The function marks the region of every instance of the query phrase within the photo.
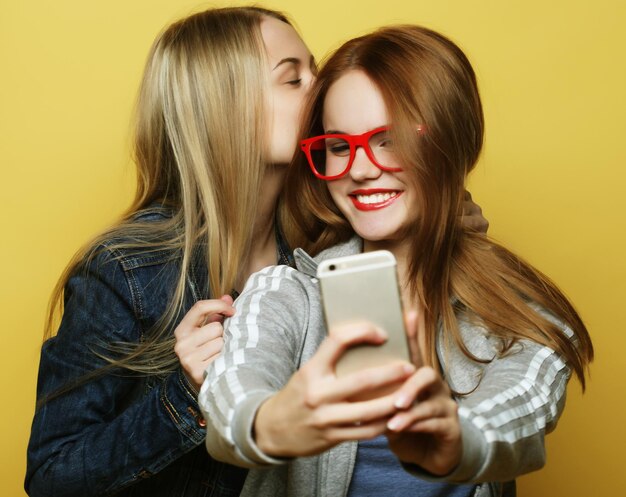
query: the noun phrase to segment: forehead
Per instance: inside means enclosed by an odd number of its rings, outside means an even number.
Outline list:
[[[274,67],[277,63],[286,58],[297,58],[307,62],[310,55],[308,49],[293,27],[284,22],[272,17],[265,16],[260,23],[260,30],[270,64]]]
[[[331,130],[355,134],[364,132],[381,126],[390,124],[387,109],[383,96],[376,84],[362,70],[351,70],[343,75],[331,85],[324,100],[323,125],[326,131]]]

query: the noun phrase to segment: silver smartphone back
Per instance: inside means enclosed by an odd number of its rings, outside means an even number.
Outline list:
[[[388,339],[383,345],[357,345],[348,350],[336,364],[336,375],[341,376],[360,369],[388,364],[397,361],[410,361],[410,356],[405,329],[395,259],[391,252],[382,250],[326,260],[318,266],[317,276],[319,280],[327,329],[344,323],[367,320],[388,332]],[[383,394],[379,392],[376,396]]]

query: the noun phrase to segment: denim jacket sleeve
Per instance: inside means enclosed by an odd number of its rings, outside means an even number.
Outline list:
[[[28,461],[25,487],[30,496],[81,496],[110,495],[138,480],[156,473],[185,453],[202,443],[205,434],[195,396],[181,370],[162,378],[152,377],[150,381],[120,372],[99,376],[43,404],[35,413],[28,450]],[[39,372],[37,398],[42,399],[68,383],[106,364],[94,351],[104,343],[140,341],[142,332],[141,301],[132,282],[133,274],[122,267],[120,260],[104,250],[70,279],[65,289],[65,310],[57,335],[45,342],[42,348]]]

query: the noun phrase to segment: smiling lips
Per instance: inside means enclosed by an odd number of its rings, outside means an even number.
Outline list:
[[[383,189],[361,189],[353,191],[348,195],[357,209],[363,211],[368,211],[381,209],[386,207],[393,203],[402,195],[403,191]]]

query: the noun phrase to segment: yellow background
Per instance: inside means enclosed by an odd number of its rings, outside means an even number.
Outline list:
[[[288,11],[318,58],[346,39],[386,23],[414,22],[438,29],[460,43],[476,67],[488,123],[485,150],[470,187],[491,223],[491,233],[554,278],[574,301],[590,329],[598,353],[587,392],[583,397],[576,382],[570,384],[568,406],[557,431],[547,438],[548,464],[544,470],[519,479],[520,496],[618,496],[626,486],[626,473],[623,469],[626,361],[622,358],[626,343],[622,301],[626,298],[625,228],[626,194],[626,96],[626,7],[618,0],[497,1],[437,0],[314,0],[303,2],[267,1],[263,5]],[[133,192],[134,173],[129,157],[130,116],[142,67],[150,44],[163,25],[197,8],[196,1],[156,0],[110,0],[102,3],[79,0],[0,0],[0,157],[2,190],[0,259],[1,263],[0,328],[2,332],[0,390],[2,394],[0,476],[3,497],[22,496],[25,450],[32,418],[42,324],[48,295],[67,260],[84,241],[114,220],[127,205]]]

